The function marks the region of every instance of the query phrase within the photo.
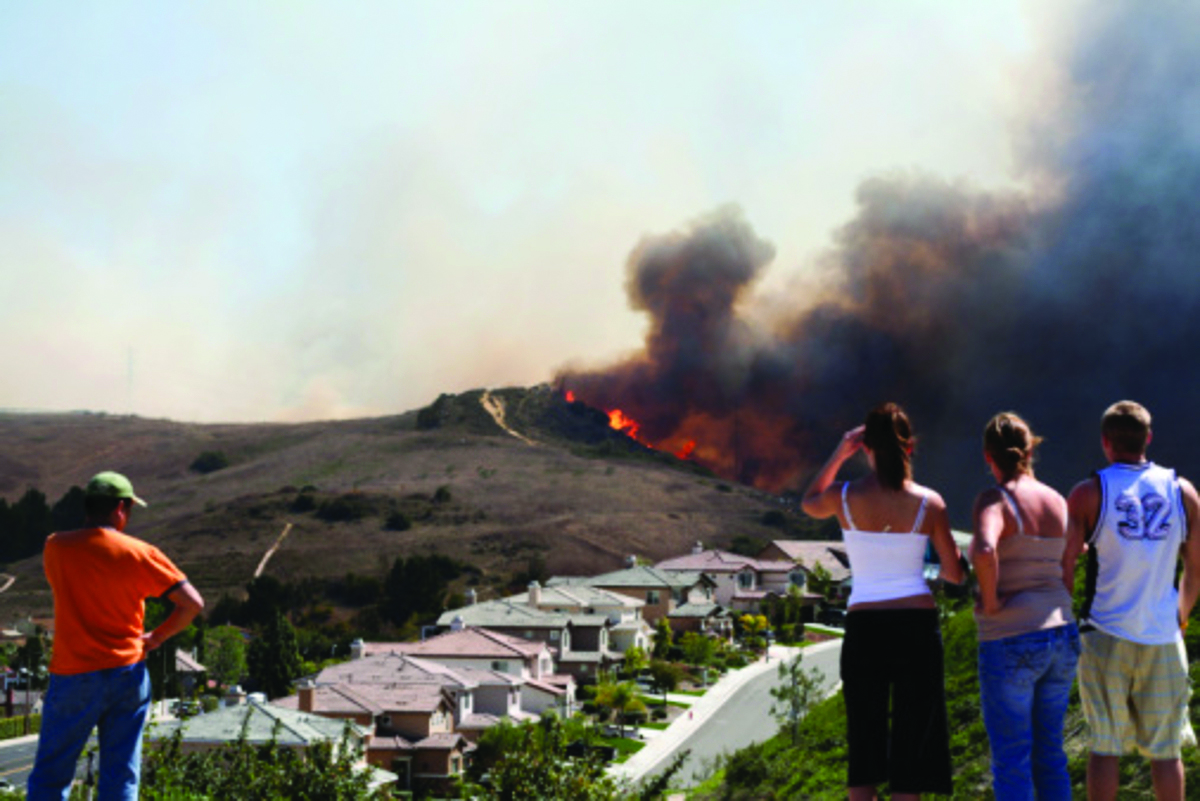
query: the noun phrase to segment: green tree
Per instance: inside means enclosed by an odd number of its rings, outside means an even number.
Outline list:
[[[401,558],[396,559],[384,585],[385,604],[385,615],[396,626],[402,625],[415,615],[420,619],[432,618],[441,612],[450,582],[461,574],[461,565],[451,558],[438,554],[426,555],[415,555],[407,559]]]
[[[673,633],[666,616],[660,618],[656,624],[652,654],[653,659],[666,659],[673,644]]]
[[[242,632],[234,626],[216,626],[207,630],[205,637],[205,646],[207,659],[204,663],[210,676],[221,685],[230,686],[239,683],[247,671],[246,643]]]
[[[646,707],[643,701],[639,698],[636,683],[628,682],[608,682],[598,685],[596,689],[595,702],[601,707],[609,710],[617,715],[618,719],[620,736],[624,737],[624,727],[626,716],[629,712],[639,711],[644,712]]]
[[[278,799],[319,799],[331,801],[354,801],[386,797],[369,791],[370,775],[360,767],[363,746],[348,724],[339,743],[319,742],[302,751],[278,745],[275,739],[257,747],[248,743],[244,732],[235,742],[202,752],[183,753],[179,733],[155,749],[147,749],[141,776],[140,798],[150,801],[203,801],[234,798],[246,801],[274,801]]]
[[[488,771],[489,784],[485,787],[469,782],[463,782],[461,793],[464,798],[493,801],[522,801],[526,799],[570,799],[574,801],[614,801],[624,797],[622,786],[605,774],[604,765],[592,752],[586,751],[584,756],[572,757],[567,756],[570,728],[552,714],[546,714],[538,723],[526,722],[518,726],[505,722],[491,728],[481,737],[480,750],[497,754]],[[493,740],[502,741],[503,749],[497,749],[488,744]]]
[[[301,663],[295,632],[291,624],[281,612],[277,610],[261,635],[251,642],[247,656],[249,674],[255,680],[257,688],[272,699],[288,695],[291,691],[292,681],[300,675]]]
[[[716,647],[712,639],[696,632],[686,632],[681,639],[681,646],[683,650],[684,656],[688,663],[700,669],[703,683],[707,687],[707,667],[710,663],[715,653]]]
[[[779,663],[778,672],[779,684],[771,688],[770,693],[774,701],[770,710],[782,727],[788,728],[793,746],[798,744],[800,721],[814,704],[821,699],[821,690],[822,684],[820,671],[815,667],[806,672],[802,668],[803,652],[799,652],[793,660]]]
[[[635,675],[645,670],[649,663],[645,650],[638,646],[630,646],[625,652],[623,662],[623,669],[625,673]]]
[[[667,693],[675,691],[678,687],[683,678],[683,671],[677,666],[667,661],[655,659],[650,662],[649,669],[652,684],[655,690],[663,693],[663,700],[665,705]]]
[[[27,636],[23,645],[18,648],[15,654],[13,664],[15,668],[27,670],[33,689],[43,689],[48,678],[48,670],[49,656],[44,635],[45,631],[38,625],[32,634]]]
[[[837,586],[828,570],[819,563],[814,563],[809,570],[809,574],[807,582],[809,588],[813,593],[822,596],[827,602],[836,599]]]

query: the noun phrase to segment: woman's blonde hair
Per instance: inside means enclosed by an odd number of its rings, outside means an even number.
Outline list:
[[[1014,412],[1003,412],[994,416],[986,425],[984,431],[984,449],[1006,480],[1020,474],[1033,475],[1034,450],[1042,442],[1042,438],[1035,435],[1026,421]]]

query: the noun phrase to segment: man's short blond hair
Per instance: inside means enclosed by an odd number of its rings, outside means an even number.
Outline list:
[[[1151,430],[1151,415],[1145,407],[1134,401],[1124,400],[1113,404],[1105,412],[1102,418],[1102,435],[1116,454],[1123,456],[1140,456],[1145,453]]]

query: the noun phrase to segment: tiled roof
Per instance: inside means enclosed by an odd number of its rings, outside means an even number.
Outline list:
[[[443,694],[442,685],[434,683],[398,683],[385,685],[321,685],[315,688],[313,712],[319,714],[369,714],[373,716],[396,712],[434,712],[444,705],[450,705]],[[277,705],[292,709],[299,709],[299,695],[294,695],[271,702]]]
[[[461,734],[455,733],[435,733],[415,743],[416,748],[443,750],[450,750],[466,743],[465,739]]]
[[[368,714],[373,717],[385,713],[385,707],[363,694],[359,689],[339,684],[317,686],[314,690],[312,712],[316,714]],[[276,699],[270,704],[299,711],[299,695],[293,695],[283,698]]]
[[[640,565],[631,568],[582,579],[588,585],[604,588],[612,587],[685,589],[707,580],[697,572],[666,572],[655,566]]]
[[[473,713],[462,718],[456,726],[457,729],[465,731],[480,730],[486,729],[496,725],[503,719],[502,717],[486,713]]]
[[[202,673],[207,671],[207,668],[194,659],[190,654],[185,651],[176,648],[176,671],[182,673]]]
[[[559,658],[559,663],[598,663],[612,661],[619,661],[623,658],[621,654],[616,654],[610,651],[601,652],[599,651],[576,651],[572,650],[561,654]]]
[[[710,573],[735,573],[747,569],[762,572],[788,572],[794,565],[780,561],[763,561],[750,557],[714,549],[697,552],[659,562],[655,567],[665,571],[696,571]]]
[[[704,618],[720,614],[724,611],[721,605],[714,603],[686,603],[676,608],[669,613],[668,617],[673,618]]]
[[[431,684],[459,689],[471,689],[479,686],[516,685],[524,681],[519,677],[500,671],[445,664],[434,659],[389,652],[366,657],[332,666],[320,672],[313,680],[319,685],[342,683],[358,688],[362,685]]]
[[[400,643],[391,645],[396,652],[433,659],[440,657],[468,657],[486,659],[523,659],[529,657],[536,657],[549,651],[544,643],[532,641],[478,627],[466,627],[461,630],[445,632],[418,643]]]
[[[790,558],[809,569],[818,563],[827,571],[835,581],[841,581],[850,575],[849,560],[843,543],[831,541],[774,540],[772,544],[781,550]]]
[[[563,629],[573,618],[565,613],[551,613],[522,604],[517,604],[507,600],[494,600],[479,603],[444,612],[437,621],[439,626],[450,627],[458,617],[464,625],[476,627]]]
[[[380,750],[411,751],[415,750],[413,743],[405,738],[398,735],[392,735],[384,736],[376,735],[371,738],[370,750],[375,751]]]
[[[248,743],[255,744],[266,743],[274,738],[280,745],[305,747],[317,742],[340,739],[347,724],[360,738],[366,734],[362,727],[345,721],[297,711],[274,705],[249,702],[193,717],[183,721],[169,721],[157,724],[148,732],[151,739],[164,739],[172,736],[177,729],[182,729],[182,742],[211,744],[231,742],[237,739],[244,729]]]
[[[583,609],[601,607],[618,607],[633,609],[645,606],[645,601],[585,584],[549,584],[540,590],[541,599],[538,605],[539,609],[550,611],[558,607]],[[507,601],[518,604],[528,604],[528,592],[506,597]]]
[[[331,666],[321,671],[315,678],[316,684],[350,684],[356,686],[360,684],[427,683],[464,688],[477,687],[477,682],[466,677],[463,670],[453,668],[434,661],[393,653],[386,653],[362,658]]]
[[[557,696],[561,696],[566,695],[567,691],[564,686],[536,680],[530,680],[526,682],[526,686],[530,687],[537,690]]]

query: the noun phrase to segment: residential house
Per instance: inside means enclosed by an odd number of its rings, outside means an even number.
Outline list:
[[[678,607],[688,603],[711,603],[716,584],[712,579],[698,572],[667,572],[654,567],[636,564],[636,558],[630,556],[628,568],[591,577],[558,577],[550,579],[548,583],[550,587],[585,585],[644,601],[642,616],[651,627],[662,617],[667,616]]]
[[[602,670],[609,669],[621,661],[622,656],[609,648],[609,630],[613,625],[608,616],[595,614],[575,614],[564,612],[548,612],[528,603],[517,603],[507,598],[472,604],[443,613],[437,622],[439,627],[455,630],[465,628],[482,628],[527,640],[545,643],[550,647],[559,671],[581,679],[594,678]]]
[[[176,648],[175,669],[181,692],[185,696],[191,696],[197,687],[202,686],[208,669],[198,662],[192,654]]]
[[[689,575],[699,572],[711,578],[715,584],[714,600],[725,607],[737,611],[758,611],[763,601],[770,595],[781,596],[787,593],[789,586],[803,586],[805,573],[790,561],[758,559],[715,549],[705,550],[698,541],[690,554],[659,562],[655,567],[663,572]]]
[[[179,734],[181,753],[196,753],[219,748],[232,744],[242,737],[251,745],[262,745],[273,742],[279,747],[303,752],[319,743],[330,743],[335,750],[342,746],[344,737],[348,738],[350,747],[364,747],[368,732],[356,723],[293,710],[267,703],[253,696],[246,704],[228,707],[182,720],[169,720],[157,722],[146,731],[151,743],[160,744]],[[363,758],[359,763],[360,769],[371,771],[371,787],[395,784],[397,777],[394,773],[369,765]]]
[[[442,793],[448,791],[464,767],[465,757],[474,748],[463,735],[454,731],[454,702],[443,686],[431,683],[418,683],[394,685],[359,684],[355,685],[334,684],[320,685],[304,682],[296,695],[274,701],[273,705],[330,718],[350,721],[368,732],[365,743],[367,763],[396,773],[400,788]]]
[[[574,708],[575,681],[570,674],[552,674],[553,659],[546,643],[531,641],[482,628],[460,627],[455,624],[450,630],[420,642],[363,644],[363,654],[395,653],[438,663],[475,678],[479,685],[476,695],[476,708],[488,714],[519,719],[522,713],[539,715],[551,707],[562,715],[570,715]]]
[[[793,563],[804,572],[803,582],[798,585],[805,589],[807,598],[811,598],[815,603],[821,596],[812,592],[808,579],[814,568],[818,565],[828,573],[836,589],[836,596],[842,599],[848,597],[851,581],[851,574],[849,560],[843,542],[837,541],[775,540],[766,546],[757,558],[766,561],[785,561]]]
[[[610,625],[607,629],[609,649],[622,653],[632,646],[646,650],[651,646],[653,630],[644,619],[642,612],[647,603],[643,599],[582,583],[575,584],[553,583],[543,588],[536,581],[531,583],[526,593],[505,598],[514,603],[524,603],[545,611],[581,615],[602,615],[608,618]]]
[[[318,685],[339,684],[355,687],[370,685],[393,686],[422,684],[441,687],[451,700],[454,728],[473,742],[483,730],[506,718],[518,721],[534,717],[552,707],[565,716],[573,711],[575,686],[570,677],[547,676],[540,679],[526,679],[507,672],[447,664],[390,650],[358,658],[325,669],[314,678]],[[371,644],[376,648],[384,644]]]

